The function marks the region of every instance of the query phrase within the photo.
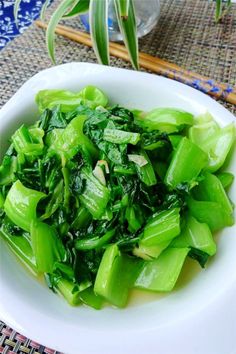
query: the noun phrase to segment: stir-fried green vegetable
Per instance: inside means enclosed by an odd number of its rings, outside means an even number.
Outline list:
[[[46,90],[38,92],[36,99],[40,114],[39,119],[31,126],[21,125],[12,136],[10,146],[3,159],[0,168],[0,234],[18,258],[35,274],[44,274],[47,285],[66,299],[69,304],[76,305],[83,303],[99,310],[105,301],[120,308],[126,305],[130,289],[134,287],[155,291],[171,291],[175,285],[187,256],[191,257],[204,267],[209,257],[216,255],[216,244],[212,232],[233,224],[233,204],[226,192],[235,177],[229,172],[223,172],[222,167],[227,158],[235,140],[235,128],[233,123],[221,129],[209,114],[196,118],[190,113],[171,108],[158,108],[148,112],[127,109],[119,106],[109,106],[107,96],[96,87],[88,86],[78,93],[62,90]]]

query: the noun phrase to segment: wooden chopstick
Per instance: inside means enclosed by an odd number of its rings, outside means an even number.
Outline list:
[[[232,86],[222,83],[217,83],[216,81],[209,78],[182,68],[177,65],[156,57],[154,57],[148,54],[140,52],[139,55],[139,60],[140,66],[151,71],[163,76],[170,78],[188,85],[212,96],[217,99],[221,99],[228,102],[236,105],[236,86]],[[55,31],[56,33],[79,43],[92,47],[92,42],[89,34],[74,29],[66,26],[58,25]],[[110,54],[126,61],[130,61],[128,53],[125,46],[110,41],[109,46]],[[48,25],[37,19],[35,22],[38,27],[46,29]]]

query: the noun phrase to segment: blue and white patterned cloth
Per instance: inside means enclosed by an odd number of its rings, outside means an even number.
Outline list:
[[[19,11],[18,16],[18,26],[16,25],[14,17],[13,11],[15,0],[0,0],[0,50],[4,48],[6,44],[20,34],[39,16],[41,8],[45,0],[22,0]]]

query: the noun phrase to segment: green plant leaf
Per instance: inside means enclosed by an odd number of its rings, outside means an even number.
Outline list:
[[[63,18],[72,18],[77,16],[83,13],[85,13],[89,11],[89,8],[90,0],[79,0],[81,1],[76,1],[75,5],[74,5],[70,11],[63,16]]]
[[[127,18],[128,16],[129,10],[130,0],[120,0],[120,6],[121,14],[122,18]]]
[[[226,0],[225,2],[222,0],[216,0],[215,20],[216,24],[217,23],[228,13],[230,9],[232,4],[231,0]]]
[[[136,23],[136,18],[134,9],[133,0],[114,0],[117,17],[119,26],[127,49],[129,53],[130,58],[132,65],[135,69],[139,69],[138,58],[138,43]],[[128,3],[128,16],[123,16],[123,11],[125,7],[125,2]]]
[[[45,13],[50,3],[50,0],[46,0],[41,9],[40,16],[40,18],[43,22],[45,18]]]
[[[221,19],[222,11],[222,0],[216,0],[216,4],[215,17],[215,21],[217,22]]]
[[[69,8],[74,4],[74,0],[63,0],[57,8],[53,14],[49,22],[46,33],[46,42],[49,55],[52,61],[55,63],[55,48],[54,44],[55,38],[55,34],[54,36],[55,29],[58,23]]]
[[[16,25],[17,27],[18,25],[18,15],[20,4],[22,0],[15,0],[13,12],[14,14],[14,18]]]
[[[222,17],[220,18],[222,18],[228,13],[230,9],[232,4],[231,0],[227,0],[227,2],[225,4],[224,9],[222,15]]]
[[[109,58],[108,35],[108,0],[90,0],[90,16],[89,20],[90,24],[90,32],[93,45],[93,48],[98,59],[102,64],[109,65]]]

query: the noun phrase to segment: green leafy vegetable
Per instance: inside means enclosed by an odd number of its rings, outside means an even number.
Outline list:
[[[5,218],[1,226],[0,230],[0,234],[6,242],[7,244],[13,252],[26,267],[35,275],[37,275],[38,271],[36,264],[36,262],[31,245],[29,240],[29,236],[25,233],[21,233],[19,229],[14,228],[14,225],[12,224]]]
[[[231,226],[234,224],[234,220],[232,216],[233,215],[231,215],[225,211],[221,204],[217,203],[218,202],[204,201],[199,201],[192,199],[194,198],[189,198],[187,202],[191,215],[195,217],[199,222],[208,224],[209,228],[210,226],[211,231],[216,231],[221,229],[227,226]]]
[[[172,108],[157,108],[148,113],[110,105],[106,96],[98,87],[88,86],[77,92],[62,90],[43,90],[36,95],[36,102],[39,108],[39,119],[32,125],[21,125],[10,138],[10,145],[0,165],[0,235],[20,261],[35,275],[42,274],[49,288],[63,296],[68,303],[73,306],[84,304],[99,310],[105,301],[117,307],[124,307],[127,303],[130,289],[136,287],[153,291],[171,291],[175,285],[187,256],[197,261],[202,267],[206,266],[209,258],[215,256],[217,247],[212,232],[234,224],[233,205],[226,191],[233,181],[232,173],[223,171],[223,164],[230,158],[234,139],[234,126],[230,125],[221,129],[208,113],[194,119],[191,113]],[[123,27],[129,30],[132,19],[126,23],[133,5],[131,1],[119,0],[116,4]],[[89,4],[85,1],[61,2],[60,11],[72,16]],[[93,11],[97,10],[106,16],[106,1],[97,1],[92,2]],[[94,24],[100,29],[102,22]],[[99,40],[104,40],[104,31]]]
[[[62,113],[70,112],[74,110],[81,104],[85,104],[91,108],[95,108],[99,106],[105,107],[108,102],[107,98],[102,91],[97,88],[93,86],[87,86],[82,90],[77,93],[69,91],[63,90],[42,90],[38,92],[35,99],[40,111],[43,112],[46,108],[51,109],[57,106],[60,106],[59,112],[64,112]]]
[[[140,165],[140,163],[135,163],[135,167],[137,171],[138,177],[139,175],[140,180],[148,186],[152,186],[156,184],[157,182],[156,176],[151,162],[147,154],[144,150],[140,150],[139,152],[139,156],[141,156],[147,163]]]
[[[13,181],[14,183],[15,175],[15,174],[17,170],[17,160],[15,156],[10,157],[12,156],[5,155],[1,165],[0,168],[0,185],[7,185],[12,183]]]
[[[99,219],[104,213],[106,207],[109,200],[109,193],[110,195],[108,188],[101,184],[97,178],[90,172],[86,169],[84,168],[81,172],[81,177],[84,182],[85,186],[84,190],[80,196],[79,197],[79,198],[81,202],[88,210],[92,215],[95,219]]]
[[[226,213],[227,213],[232,216],[233,212],[233,207],[220,181],[215,175],[208,173],[206,173],[203,180],[193,189],[193,193],[196,199],[198,200],[202,200],[216,202],[220,204]]]
[[[207,156],[198,146],[194,144],[188,139],[185,136],[181,141],[176,149],[169,166],[165,178],[165,183],[173,188],[179,184],[185,182],[192,182],[197,178],[201,171],[205,166],[207,162]]]
[[[137,119],[139,124],[149,130],[158,130],[162,132],[173,133],[182,130],[184,127],[193,125],[194,120],[193,119],[193,115],[187,112],[175,109],[169,108],[158,108],[146,114],[139,115]]]
[[[234,175],[232,173],[228,172],[222,172],[217,175],[217,176],[221,183],[224,188],[227,189],[231,186],[234,180]]]
[[[209,254],[205,252],[198,249],[192,248],[191,249],[188,255],[189,255],[189,257],[193,259],[198,261],[202,268],[205,268],[205,266],[209,258]]]
[[[102,259],[97,275],[95,283],[94,289],[96,293],[103,297],[111,303],[119,307],[124,307],[127,301],[128,295],[128,291],[133,285],[139,270],[140,266],[140,262],[133,260],[127,256],[121,254],[117,246],[118,245],[110,245],[106,250]]]
[[[160,212],[156,215],[154,215],[144,228],[143,237],[141,240],[141,244],[145,246],[155,246],[171,240],[175,237],[180,233],[180,221],[179,208],[174,208],[176,209],[172,209],[165,211]]]
[[[171,247],[175,247],[179,248],[182,247],[190,247],[196,250],[199,250],[203,252],[208,254],[209,256],[213,256],[216,252],[216,245],[213,239],[212,234],[209,227],[206,223],[199,223],[195,218],[191,216],[187,216],[186,223],[180,235],[176,238],[175,238],[171,244]]]
[[[140,135],[139,133],[135,133],[127,132],[120,130],[106,128],[104,131],[103,139],[106,141],[117,144],[128,144],[136,145],[140,139]]]
[[[172,290],[177,280],[187,255],[189,252],[189,248],[168,248],[155,260],[145,262],[139,274],[135,283],[135,287],[155,291],[161,291],[163,292]]]
[[[50,226],[44,223],[37,221],[32,221],[31,228],[31,238],[32,246],[36,260],[37,267],[39,272],[48,273],[52,273],[55,262],[64,260],[66,255],[64,248],[61,242],[57,237],[55,230]]]
[[[213,119],[211,115],[207,114],[197,119],[197,124],[190,128],[189,132],[189,136],[190,140],[199,146],[208,156],[208,162],[205,169],[211,172],[217,171],[224,163],[229,152],[233,145],[235,141],[235,125],[232,123],[225,127],[220,129],[218,125]]]
[[[64,297],[71,306],[76,306],[81,303],[80,294],[80,293],[79,289],[76,289],[74,284],[66,279],[60,278],[56,283],[56,287],[58,292]]]
[[[30,227],[32,220],[35,220],[37,216],[36,211],[37,205],[40,200],[46,196],[45,194],[32,189],[29,189],[23,186],[21,182],[18,179],[12,186],[10,190],[7,195],[4,206],[4,210],[6,214],[12,222],[26,231],[30,231]]]

